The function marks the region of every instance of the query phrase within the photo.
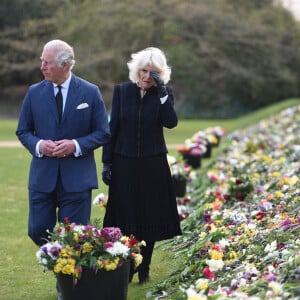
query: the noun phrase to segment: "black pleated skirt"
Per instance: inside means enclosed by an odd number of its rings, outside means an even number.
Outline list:
[[[176,198],[166,154],[157,156],[144,158],[129,158],[118,155],[114,155],[112,170],[112,180],[109,189],[109,194],[107,206],[103,224],[104,227],[119,227],[124,235],[134,235],[138,240],[153,241],[157,241],[171,238],[181,234],[179,215],[177,209]]]

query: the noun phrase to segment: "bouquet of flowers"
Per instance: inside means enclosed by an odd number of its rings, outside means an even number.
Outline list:
[[[207,138],[201,135],[200,132],[198,132],[195,134],[190,138],[186,139],[183,146],[179,146],[177,149],[177,151],[181,153],[183,156],[187,154],[192,155],[200,155],[200,156],[207,152],[208,142]]]
[[[167,157],[171,172],[172,177],[173,177],[177,179],[183,178],[189,181],[191,172],[192,171],[190,166],[184,162],[176,159],[175,157],[168,155]]]
[[[69,222],[68,218],[65,218],[64,223],[60,223],[53,233],[50,233],[50,241],[41,247],[36,254],[38,261],[44,268],[44,270],[52,270],[56,274],[60,273],[72,275],[76,286],[81,276],[84,267],[92,268],[95,272],[101,269],[108,271],[114,270],[120,266],[128,259],[132,259],[136,268],[142,261],[142,257],[140,253],[140,246],[146,245],[144,241],[140,242],[133,237],[124,236],[118,227],[108,227],[100,229],[93,225],[79,225]]]
[[[96,197],[95,197],[93,201],[93,205],[98,206],[102,210],[106,210],[108,197],[103,193],[98,194]]]

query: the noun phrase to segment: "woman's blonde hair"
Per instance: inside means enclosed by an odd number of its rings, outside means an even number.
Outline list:
[[[147,66],[154,67],[160,73],[160,77],[166,85],[169,82],[171,74],[171,68],[167,64],[166,56],[160,49],[153,47],[149,47],[136,53],[131,54],[131,60],[127,64],[129,71],[129,79],[136,84],[139,80],[139,71]]]

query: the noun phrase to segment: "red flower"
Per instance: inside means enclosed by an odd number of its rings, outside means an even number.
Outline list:
[[[240,192],[239,192],[236,194],[236,198],[242,200],[244,197],[244,195]]]
[[[225,195],[224,193],[223,198],[226,200],[230,199],[230,195],[226,194]]]
[[[242,184],[244,182],[240,179],[236,179],[235,183],[238,185]]]
[[[67,224],[69,223],[69,218],[67,217],[64,218],[64,223]]]
[[[126,245],[130,248],[134,246],[138,245],[139,241],[135,238],[133,237],[128,240],[128,245]]]
[[[188,204],[190,201],[190,199],[186,197],[187,198],[184,198],[183,202],[184,204]]]
[[[266,212],[260,211],[259,211],[256,216],[256,219],[259,220],[263,219],[266,215]]]
[[[205,267],[203,271],[204,276],[208,279],[215,279],[216,277],[216,275],[212,272],[210,271],[209,267]]]

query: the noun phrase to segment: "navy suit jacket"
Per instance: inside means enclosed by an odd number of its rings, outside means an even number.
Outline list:
[[[95,159],[93,154],[95,149],[109,142],[110,134],[106,111],[102,96],[98,87],[72,74],[63,115],[61,123],[59,123],[57,110],[53,87],[51,82],[45,80],[33,85],[29,88],[22,105],[19,121],[16,133],[19,139],[32,155],[28,186],[31,190],[43,192],[50,192],[54,190],[56,185],[59,169],[64,189],[68,192],[80,192],[95,188],[98,188],[98,183]],[[80,146],[82,152],[82,156],[77,157],[70,155],[64,158],[53,158],[45,156],[39,157],[36,156],[36,144],[41,139],[47,140],[76,139]]]

